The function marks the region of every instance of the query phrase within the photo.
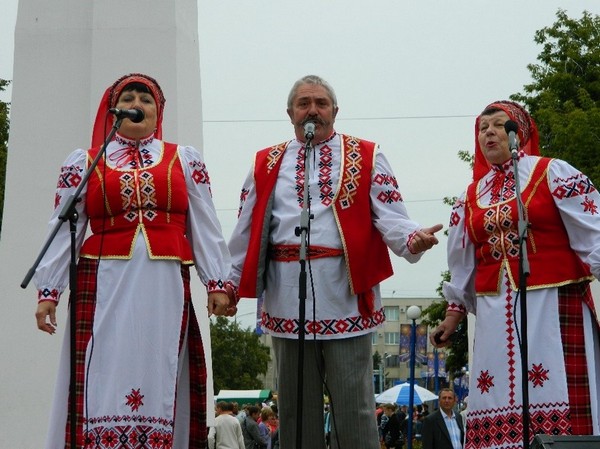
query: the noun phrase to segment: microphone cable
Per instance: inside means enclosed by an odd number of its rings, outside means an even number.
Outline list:
[[[106,203],[107,199],[106,186],[106,170],[107,162],[106,151],[110,142],[108,142],[105,149],[104,160],[102,171],[102,215],[100,235],[100,240],[98,254],[95,260],[94,281],[95,288],[94,303],[95,301],[93,319],[90,328],[89,355],[86,360],[86,371],[84,385],[84,403],[86,420],[85,421],[85,427],[86,439],[89,434],[89,403],[88,398],[89,376],[95,343],[94,327],[96,310],[96,306],[98,299],[98,277],[103,250],[107,217]],[[103,133],[106,140],[107,132],[107,125],[109,114],[108,111],[105,115]],[[86,151],[86,164],[87,166],[88,153]],[[86,197],[88,197],[89,187],[86,191]],[[102,151],[104,146],[104,142],[99,150]]]

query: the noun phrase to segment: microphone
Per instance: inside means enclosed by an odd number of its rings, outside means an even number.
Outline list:
[[[122,109],[112,108],[108,111],[114,115],[119,119],[129,118],[132,122],[137,123],[141,122],[144,118],[144,114],[142,110],[136,109]]]
[[[518,124],[511,120],[505,121],[504,127],[509,139],[509,149],[512,154],[516,154],[518,151],[517,135],[518,131]]]
[[[304,133],[305,139],[311,141],[314,137],[315,129],[316,125],[314,121],[308,121],[304,123]]]

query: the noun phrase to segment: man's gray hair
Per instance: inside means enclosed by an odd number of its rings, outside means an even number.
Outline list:
[[[333,104],[333,108],[337,108],[337,99],[334,91],[330,84],[326,81],[320,77],[316,75],[307,75],[295,82],[289,94],[288,99],[287,105],[288,109],[291,109],[293,101],[296,95],[298,88],[302,85],[307,84],[311,84],[323,86],[327,92]]]

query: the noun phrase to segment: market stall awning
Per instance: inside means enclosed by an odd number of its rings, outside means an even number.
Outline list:
[[[237,402],[241,406],[248,403],[251,404],[268,402],[272,398],[272,394],[271,390],[220,390],[218,394],[215,398],[216,401]]]

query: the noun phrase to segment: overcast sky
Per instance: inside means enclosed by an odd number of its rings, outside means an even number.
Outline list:
[[[583,9],[600,14],[599,0],[560,1],[554,0],[501,1],[475,0],[374,0],[369,2],[352,0],[334,1],[217,1],[199,0],[199,29],[204,135],[203,149],[211,177],[214,196],[226,239],[235,225],[240,187],[256,150],[292,138],[292,127],[285,112],[287,95],[294,81],[306,74],[318,74],[328,80],[336,91],[340,108],[336,124],[338,131],[378,142],[392,164],[411,217],[426,227],[438,222],[447,227],[450,208],[442,204],[442,197],[459,195],[471,178],[468,167],[456,157],[459,150],[473,151],[473,118],[488,103],[521,91],[530,80],[527,64],[535,63],[541,49],[533,41],[535,31],[555,23],[557,9],[562,6],[571,17],[579,18]],[[393,257],[396,274],[381,285],[384,296],[409,297],[433,297],[441,274],[446,268],[444,237],[440,243],[415,266]],[[0,18],[0,78],[11,79],[17,0],[3,0]],[[239,314],[250,316],[255,303],[246,303]],[[73,141],[73,148],[83,144]]]

